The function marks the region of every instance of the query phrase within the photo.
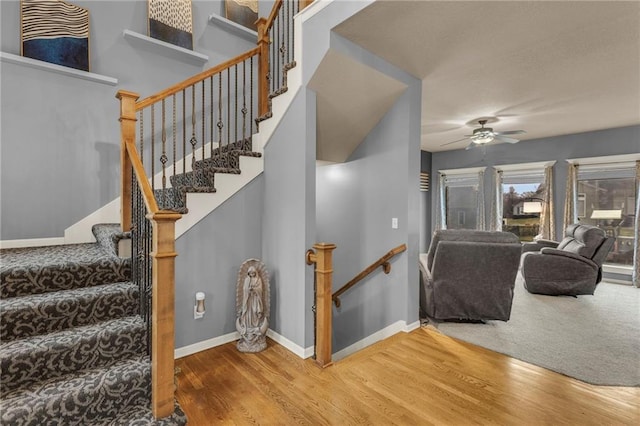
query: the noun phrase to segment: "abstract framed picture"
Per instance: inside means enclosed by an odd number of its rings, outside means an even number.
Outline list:
[[[27,57],[89,72],[89,10],[60,0],[21,0],[21,55]]]
[[[148,6],[149,36],[156,39],[188,49],[193,50],[193,33],[192,4],[191,0],[148,0]]]
[[[238,24],[255,31],[257,30],[256,22],[258,18],[258,0],[225,0],[225,17],[230,20]]]

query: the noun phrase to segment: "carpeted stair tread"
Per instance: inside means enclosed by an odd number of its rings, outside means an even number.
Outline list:
[[[176,188],[171,187],[163,189],[155,189],[154,194],[159,209],[164,210],[172,210],[184,214],[188,213],[188,209],[186,207],[186,193]]]
[[[8,249],[0,250],[1,263],[0,270],[0,298],[16,297],[81,287],[86,287],[129,280],[131,275],[131,264],[130,259],[122,259],[113,255],[104,249],[97,243],[78,244]]]
[[[129,408],[148,405],[150,400],[150,362],[148,357],[141,356],[120,361],[107,368],[97,368],[81,371],[70,377],[51,379],[11,392],[0,400],[1,424],[12,425],[79,425],[122,424],[117,422],[119,416],[126,414]]]
[[[54,333],[6,342],[0,343],[0,377],[2,395],[21,386],[27,386],[39,381],[62,376],[86,369],[107,366],[119,359],[132,358],[146,353],[146,326],[141,317],[136,315],[107,321],[92,325],[72,328]]]
[[[195,170],[193,171],[174,175],[170,177],[170,181],[173,188],[210,188],[211,192],[215,192],[215,173],[209,173],[205,170]]]
[[[109,224],[103,223],[93,225],[92,232],[94,235],[99,246],[109,253],[114,256],[118,256],[118,244],[120,240],[130,238],[130,232],[122,232],[120,224]]]
[[[216,155],[215,154],[210,157],[203,160],[196,161],[192,167],[196,170],[208,170],[213,171],[216,173],[225,173],[240,174],[240,163],[239,156],[245,156],[257,158],[262,156],[260,152],[256,152],[249,150],[236,149]]]
[[[176,403],[173,415],[162,419],[155,419],[150,408],[146,406],[140,406],[131,408],[114,420],[106,424],[110,426],[182,426],[187,424],[187,417],[177,402]]]
[[[111,319],[138,314],[138,287],[131,281],[90,287],[4,299],[0,300],[0,339],[4,342],[63,330],[68,328],[92,324]]]

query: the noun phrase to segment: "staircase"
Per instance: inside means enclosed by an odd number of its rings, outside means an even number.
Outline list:
[[[186,418],[178,406],[172,417],[155,422],[150,409],[151,368],[147,348],[147,326],[139,314],[139,290],[131,281],[131,259],[117,257],[118,240],[128,236],[119,231],[119,225],[101,224],[93,227],[96,243],[1,250],[0,283],[0,381],[0,401],[1,423],[8,425],[41,425],[45,424],[84,425],[152,424],[163,425],[186,425]]]

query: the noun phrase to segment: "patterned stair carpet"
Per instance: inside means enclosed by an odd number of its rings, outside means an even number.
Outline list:
[[[150,408],[150,361],[147,355],[146,325],[138,313],[138,289],[131,281],[131,261],[117,256],[118,241],[129,236],[120,232],[118,225],[101,224],[92,227],[97,243],[0,250],[0,384],[0,423],[10,425],[182,425],[186,424],[186,417],[178,405],[173,417],[154,421]]]
[[[250,137],[242,140],[219,147],[212,150],[209,157],[193,162],[193,170],[189,172],[176,174],[169,177],[171,186],[163,189],[155,189],[154,193],[159,208],[165,210],[172,210],[183,214],[188,213],[186,198],[187,193],[215,193],[215,174],[219,173],[234,174],[240,174],[240,156],[255,157],[261,157],[262,153],[252,152],[252,141]]]

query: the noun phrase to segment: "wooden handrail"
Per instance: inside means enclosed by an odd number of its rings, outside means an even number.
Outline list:
[[[391,265],[388,261],[396,255],[405,251],[407,247],[403,244],[389,251],[389,252],[373,263],[344,285],[332,295],[332,299],[336,307],[340,307],[341,302],[340,301],[339,296],[345,292],[380,266],[382,266],[385,274],[389,273],[391,269]]]
[[[282,6],[283,2],[283,0],[276,0],[273,6],[270,14],[266,20],[266,24],[265,27],[267,32],[272,26]]]
[[[138,155],[135,145],[132,141],[128,140],[125,143],[132,167],[141,191],[143,195],[143,199],[147,210],[150,214],[154,214],[160,211],[157,204],[157,201],[153,195],[153,191],[146,174],[142,163]]]
[[[244,61],[251,57],[259,54],[260,48],[256,47],[238,56],[202,72],[198,74],[144,99],[136,103],[136,112],[159,101],[183,90],[195,84]]]

